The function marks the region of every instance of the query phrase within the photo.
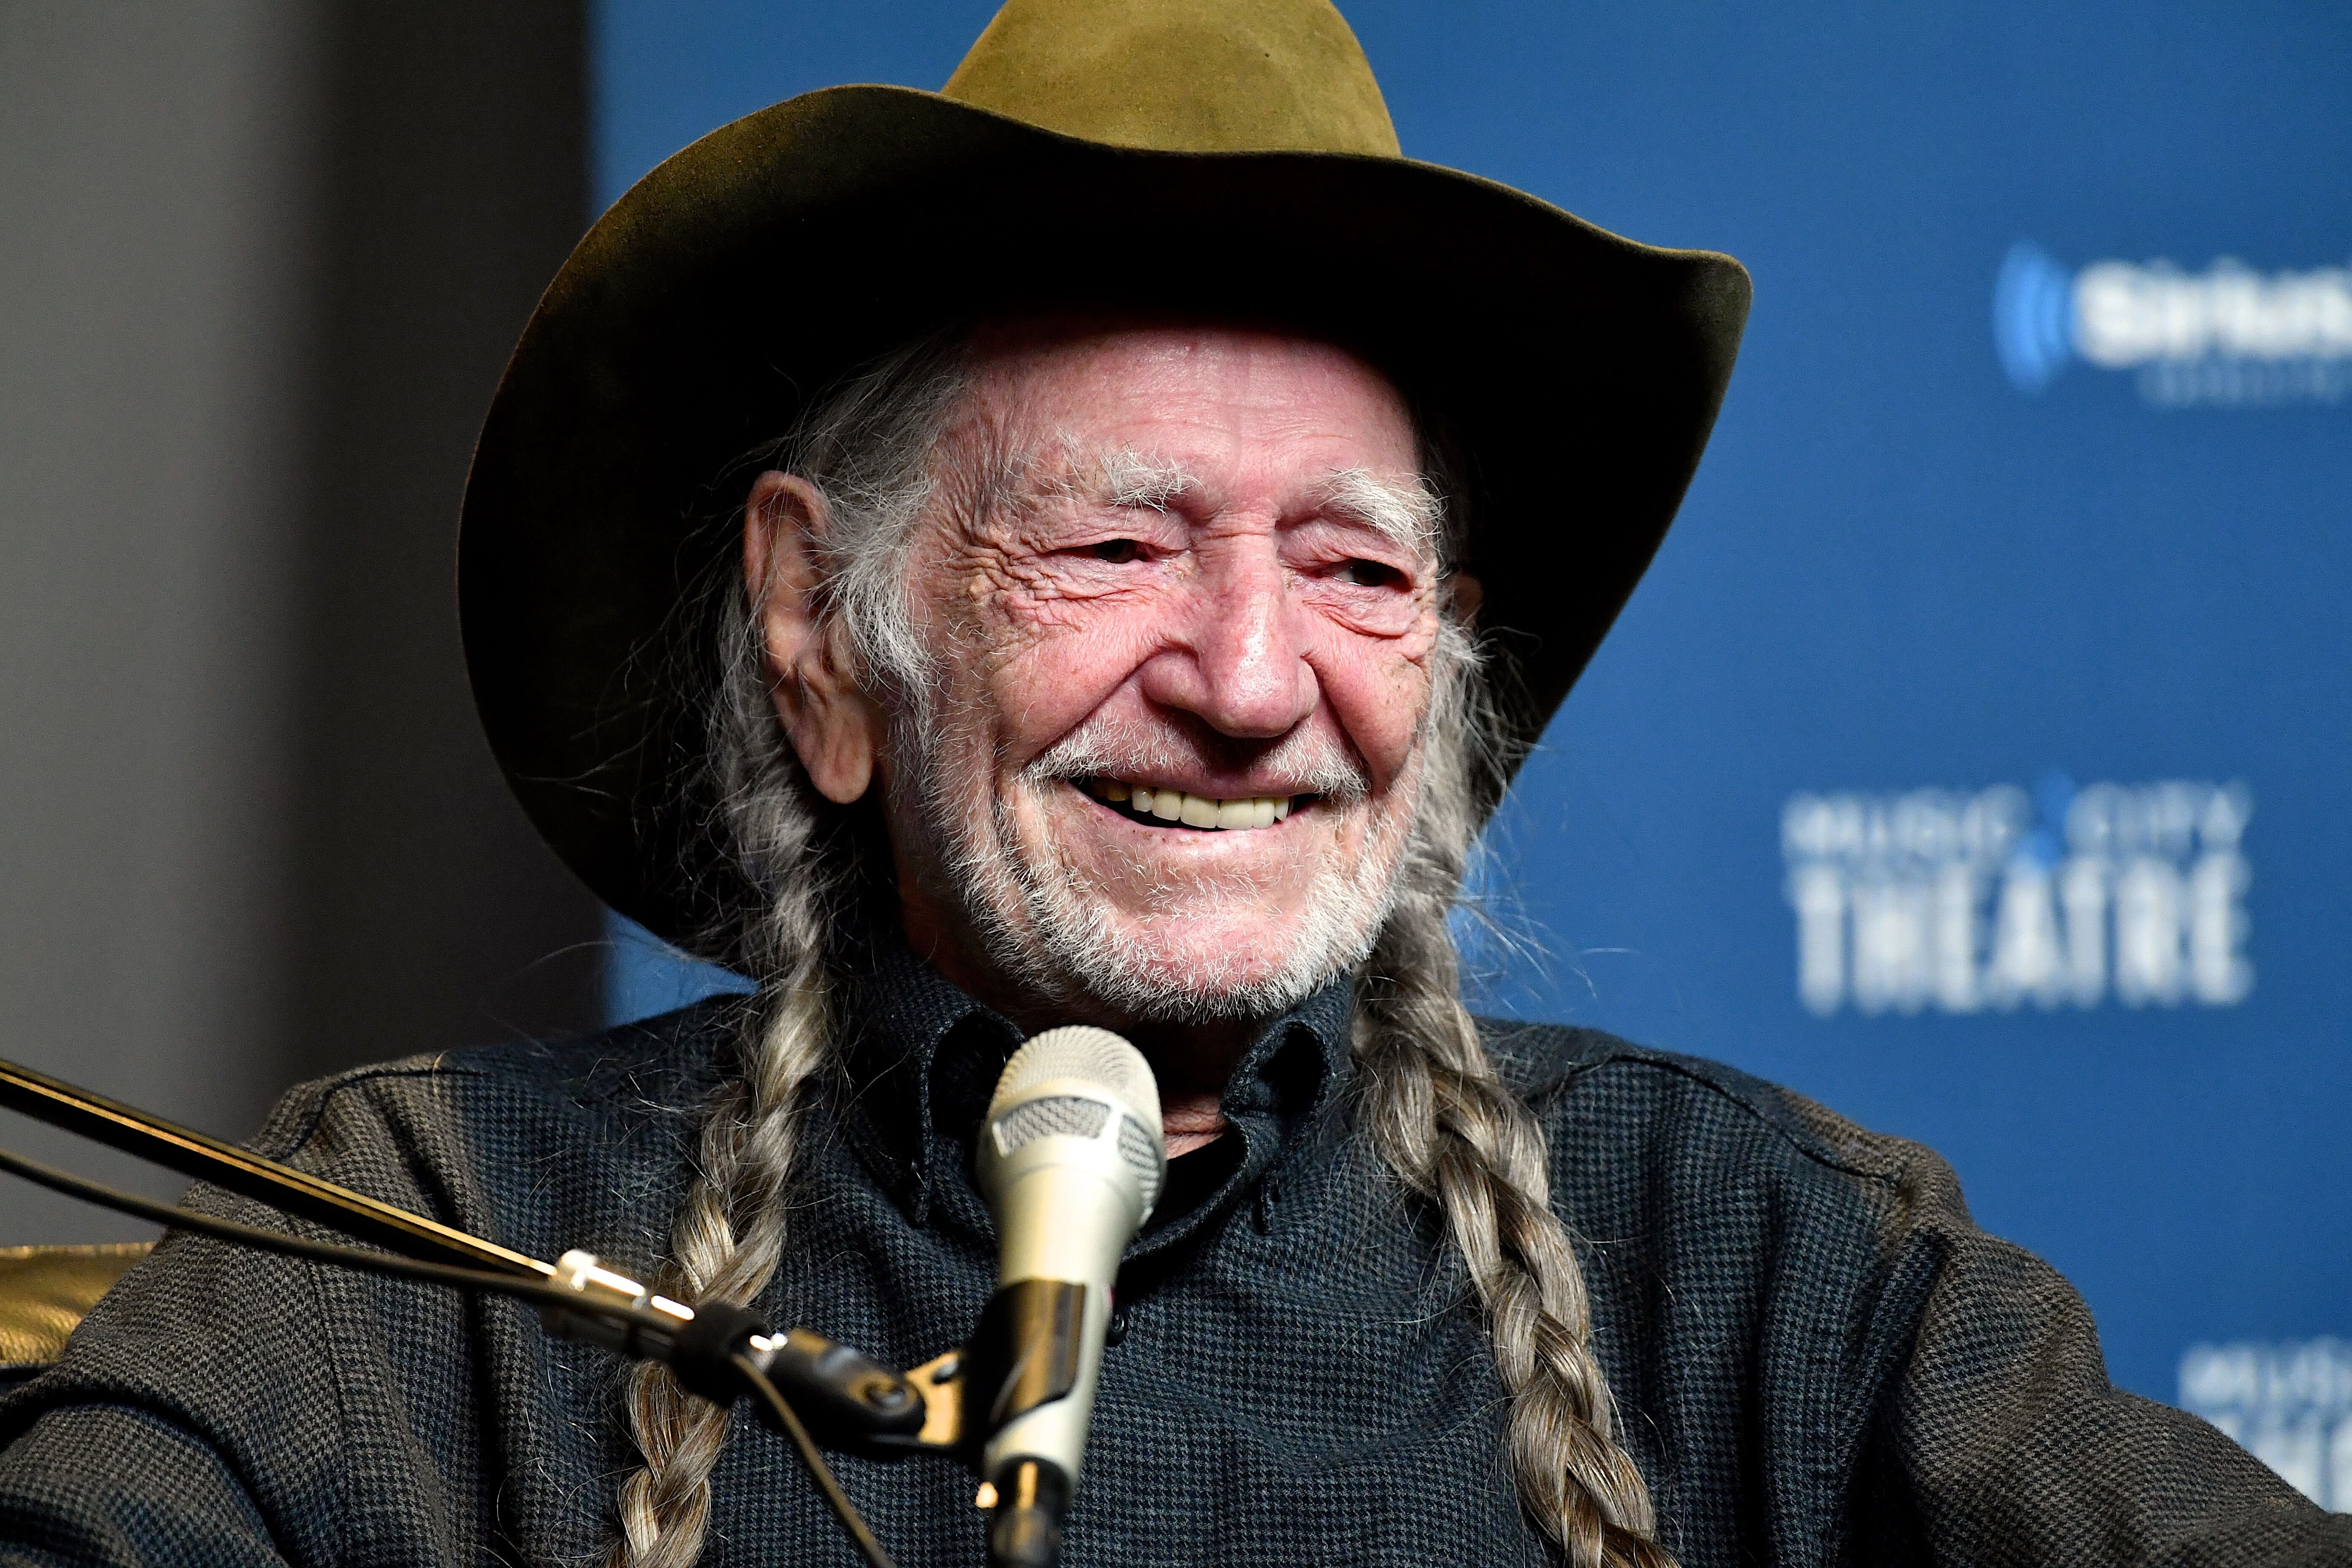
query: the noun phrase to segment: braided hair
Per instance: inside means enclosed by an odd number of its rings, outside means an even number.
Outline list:
[[[709,721],[711,770],[724,847],[762,898],[712,937],[745,954],[761,989],[740,1022],[740,1073],[722,1085],[706,1109],[692,1182],[672,1224],[669,1253],[653,1288],[677,1300],[750,1302],[774,1275],[784,1241],[785,1194],[806,1100],[833,1062],[832,962],[862,874],[859,841],[810,784],[776,719],[764,633],[748,586],[733,575],[709,591],[723,668]],[[930,498],[925,461],[966,384],[952,341],[921,341],[880,361],[822,402],[783,441],[749,455],[740,468],[782,468],[812,479],[831,500],[835,527],[819,549],[821,612],[856,628],[860,662],[871,678],[904,687],[919,677],[895,573],[901,545]],[[625,1397],[627,1426],[643,1462],[622,1484],[607,1568],[690,1568],[702,1552],[710,1507],[709,1479],[730,1425],[726,1409],[687,1392],[666,1368],[646,1361],[632,1369]]]
[[[1407,1190],[1438,1204],[1486,1321],[1496,1368],[1510,1396],[1507,1444],[1524,1508],[1575,1568],[1671,1568],[1673,1559],[1655,1543],[1653,1509],[1642,1476],[1612,1437],[1612,1400],[1591,1349],[1588,1296],[1567,1228],[1549,1203],[1547,1141],[1534,1113],[1501,1084],[1460,995],[1460,955],[1448,921],[1461,900],[1466,862],[1479,826],[1475,802],[1498,781],[1475,776],[1498,758],[1478,743],[1501,731],[1485,700],[1476,651],[1458,624],[1442,632],[1438,689],[1430,717],[1422,794],[1390,916],[1358,978],[1353,1047],[1358,1068],[1354,1125]]]

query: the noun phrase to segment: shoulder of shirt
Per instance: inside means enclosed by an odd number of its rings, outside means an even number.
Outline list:
[[[264,1151],[289,1152],[302,1148],[330,1117],[352,1114],[367,1102],[389,1111],[394,1104],[471,1091],[588,1112],[644,1113],[667,1117],[693,1110],[714,1085],[724,1049],[731,1044],[745,998],[727,993],[673,1012],[584,1035],[547,1039],[525,1038],[491,1046],[421,1055],[350,1069],[298,1086],[284,1097],[256,1144]]]
[[[1948,1180],[1948,1170],[1934,1152],[1911,1141],[1870,1131],[1800,1094],[1718,1061],[1636,1045],[1599,1029],[1482,1017],[1475,1020],[1483,1041],[1505,1085],[1538,1112],[1549,1127],[1579,1101],[1598,1100],[1600,1116],[1630,1123],[1621,1131],[1638,1137],[1668,1113],[1705,1115],[1819,1167],[1877,1184]],[[1591,1107],[1577,1104],[1579,1115],[1594,1114]]]

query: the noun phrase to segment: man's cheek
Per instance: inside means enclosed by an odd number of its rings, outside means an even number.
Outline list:
[[[1348,738],[1381,784],[1391,781],[1409,759],[1430,702],[1431,684],[1424,667],[1391,657],[1334,659],[1324,667],[1324,691]]]
[[[1030,646],[995,653],[984,676],[990,707],[998,721],[999,763],[1007,773],[1015,773],[1085,719],[1100,701],[1083,663],[1051,647]]]
[[[1152,615],[1145,605],[1062,605],[1056,614],[1024,620],[1000,639],[1003,653],[998,666],[1011,681],[1025,688],[1028,701],[1041,700],[1055,710],[1075,707],[1070,722],[1083,717],[1143,662],[1159,641]]]

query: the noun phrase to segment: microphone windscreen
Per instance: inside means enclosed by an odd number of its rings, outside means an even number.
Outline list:
[[[1140,1052],[1118,1034],[1090,1026],[1068,1026],[1043,1032],[1024,1044],[1005,1064],[985,1118],[1000,1159],[1040,1137],[1057,1135],[1099,1138],[1112,1107],[1081,1090],[1108,1097],[1124,1110],[1118,1131],[1118,1152],[1140,1186],[1145,1213],[1154,1205],[1164,1169],[1162,1120],[1155,1076]]]

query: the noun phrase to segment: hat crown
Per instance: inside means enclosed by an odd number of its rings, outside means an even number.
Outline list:
[[[1401,156],[1399,143],[1381,93],[1357,38],[1329,0],[1008,0],[942,89],[946,97],[1061,133],[1115,145],[1191,153],[1298,151]]]

